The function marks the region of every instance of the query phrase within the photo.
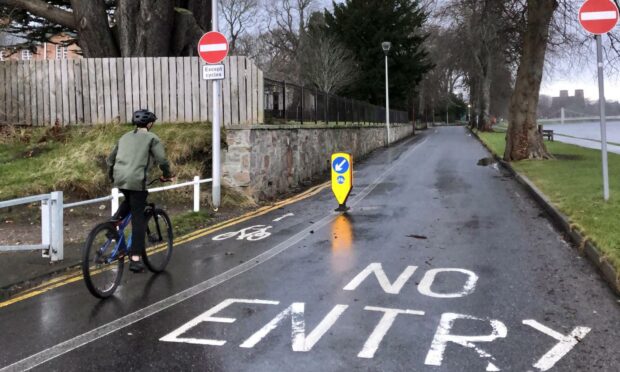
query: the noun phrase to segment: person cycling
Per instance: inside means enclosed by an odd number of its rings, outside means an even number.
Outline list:
[[[114,187],[119,188],[125,197],[118,210],[112,218],[112,222],[119,223],[130,211],[132,215],[132,240],[130,250],[130,270],[137,273],[144,272],[145,267],[141,261],[141,257],[145,247],[145,233],[146,229],[144,211],[147,204],[147,173],[154,160],[163,173],[159,180],[163,182],[171,181],[173,178],[163,145],[156,134],[149,132],[157,118],[154,113],[147,110],[139,110],[133,113],[132,122],[136,128],[122,136],[107,159],[108,175]]]

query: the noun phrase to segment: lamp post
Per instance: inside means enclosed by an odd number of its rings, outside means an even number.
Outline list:
[[[469,104],[467,105],[468,111],[467,120],[468,124],[470,124],[471,118],[470,114],[471,104]]]
[[[385,55],[385,78],[386,100],[386,119],[387,135],[387,139],[388,147],[390,144],[390,124],[389,101],[389,89],[388,66],[388,54],[391,47],[391,42],[385,40],[381,45]]]

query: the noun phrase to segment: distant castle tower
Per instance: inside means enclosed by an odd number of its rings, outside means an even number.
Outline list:
[[[584,109],[586,105],[584,91],[583,89],[575,90],[575,96],[569,96],[568,90],[560,90],[560,94],[559,97],[553,97],[552,102],[551,109],[558,112],[562,108],[580,112]]]

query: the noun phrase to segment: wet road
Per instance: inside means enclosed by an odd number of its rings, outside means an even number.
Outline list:
[[[114,298],[102,302],[92,298],[80,281],[59,287],[37,296],[0,308],[0,370],[76,371],[112,369],[145,370],[258,371],[503,371],[617,371],[620,367],[617,339],[620,335],[620,304],[593,268],[559,237],[542,213],[513,180],[493,167],[478,167],[477,161],[488,154],[463,128],[442,128],[428,132],[356,163],[355,188],[349,203],[352,208],[346,216],[333,212],[335,203],[329,190],[256,218],[177,247],[167,273],[158,276],[126,274]]]

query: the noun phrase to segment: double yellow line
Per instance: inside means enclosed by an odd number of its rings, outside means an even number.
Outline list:
[[[183,236],[174,241],[174,246],[190,242],[223,229],[228,228],[249,220],[266,214],[283,207],[305,199],[315,195],[329,187],[330,181],[325,183],[315,186],[302,193],[269,206],[263,207],[243,215],[191,233]],[[15,297],[0,303],[0,308],[37,296],[51,290],[83,279],[80,267],[74,267],[70,273],[66,274],[44,282],[33,288],[26,290]],[[162,250],[164,247],[155,247],[148,253],[152,254]],[[103,270],[96,272],[97,274]]]

